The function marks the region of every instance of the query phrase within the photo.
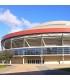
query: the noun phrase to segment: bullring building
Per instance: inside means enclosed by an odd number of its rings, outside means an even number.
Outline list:
[[[30,28],[29,29],[17,32],[8,34],[3,37],[1,41],[1,44],[2,50],[11,50],[13,54],[13,58],[11,59],[11,63],[16,64],[66,64],[68,63],[69,65],[70,61],[70,21],[50,21],[52,22],[48,22],[41,24],[40,24],[34,27]]]

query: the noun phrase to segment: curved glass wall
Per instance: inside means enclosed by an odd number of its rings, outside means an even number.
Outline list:
[[[70,54],[70,47],[46,47],[42,48],[26,48],[16,49],[12,49],[13,54],[16,55],[49,55],[62,54]]]

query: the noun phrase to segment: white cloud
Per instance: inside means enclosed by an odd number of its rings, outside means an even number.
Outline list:
[[[21,26],[22,22],[18,19],[17,18],[17,17],[12,14],[9,10],[4,10],[6,11],[1,11],[0,16],[0,21],[6,24],[7,24],[11,31],[9,32],[18,31],[16,30],[21,30]]]
[[[8,10],[4,10],[3,8],[0,8],[0,22],[1,22],[7,25],[8,28],[9,26],[10,30],[8,33],[10,33],[20,31],[24,29],[25,29],[38,25],[40,23],[32,23],[29,21],[23,18],[21,19],[22,20],[18,19],[18,17],[14,15],[14,14],[9,11],[11,10],[6,9]],[[1,38],[0,40],[0,51],[1,49]]]
[[[30,23],[29,21],[22,18],[23,24],[26,26],[28,26],[28,28],[33,27],[39,24],[40,23]]]
[[[20,31],[24,29],[32,27],[38,25],[40,23],[32,23],[29,21],[23,18],[20,20],[16,17],[18,16],[16,16],[9,11],[11,10],[6,9],[8,10],[5,10],[1,9],[0,14],[0,22],[2,22],[6,24],[6,26],[7,24],[10,29],[10,32],[15,32]]]

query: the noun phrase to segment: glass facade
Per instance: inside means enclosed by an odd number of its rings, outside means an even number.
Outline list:
[[[46,47],[42,48],[28,48],[14,49],[12,50],[15,56],[16,55],[49,55],[62,54],[70,54],[70,47]]]

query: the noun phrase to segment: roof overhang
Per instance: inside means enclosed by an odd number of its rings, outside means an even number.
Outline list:
[[[42,28],[44,29],[39,29],[27,30],[17,32],[13,33],[11,33],[7,35],[4,36],[1,41],[5,40],[6,39],[15,37],[28,35],[38,34],[49,33],[69,33],[70,32],[70,28]]]

